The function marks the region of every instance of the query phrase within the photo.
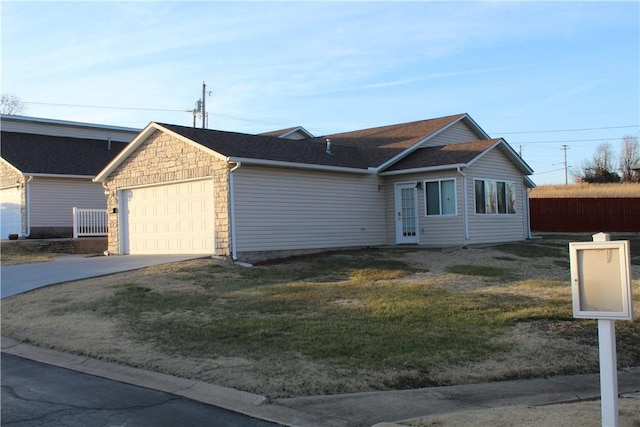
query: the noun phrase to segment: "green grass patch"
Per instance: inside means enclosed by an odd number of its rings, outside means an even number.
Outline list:
[[[529,242],[525,243],[512,243],[495,246],[494,249],[521,257],[528,258],[557,257],[568,257],[568,245],[551,243],[540,244]]]
[[[80,306],[66,305],[64,310],[90,311],[96,314],[118,320],[126,333],[138,340],[154,342],[166,351],[191,357],[227,356],[257,358],[265,354],[273,356],[299,354],[315,360],[357,367],[412,368],[428,371],[437,365],[482,360],[510,350],[510,345],[493,339],[504,333],[518,321],[544,318],[565,319],[571,316],[571,306],[561,297],[558,301],[510,293],[460,292],[409,281],[390,280],[415,272],[389,253],[373,251],[355,257],[348,255],[320,256],[302,261],[294,260],[248,269],[229,265],[222,270],[180,270],[180,279],[189,278],[202,286],[202,292],[159,291],[132,283],[121,286],[113,296]],[[507,270],[484,266],[458,266],[452,270],[459,273],[498,277],[508,274]]]
[[[473,265],[452,265],[454,266],[449,266],[445,269],[450,273],[466,275],[478,276],[497,277],[504,277],[509,275],[509,270],[502,268],[489,266]]]

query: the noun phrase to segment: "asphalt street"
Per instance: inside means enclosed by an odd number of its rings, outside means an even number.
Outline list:
[[[160,427],[164,426],[261,427],[272,427],[277,425],[171,394],[106,379],[2,353],[1,358],[2,369],[1,422],[3,426],[46,426],[50,427],[101,426],[149,426]]]

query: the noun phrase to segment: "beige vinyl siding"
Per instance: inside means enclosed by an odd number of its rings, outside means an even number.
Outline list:
[[[475,133],[463,122],[457,122],[452,126],[439,134],[430,139],[421,145],[421,147],[429,147],[446,145],[478,140],[483,138]]]
[[[374,175],[348,174],[259,167],[244,165],[234,173],[235,215],[235,232],[238,252],[331,248],[381,245],[385,243],[384,189],[379,187],[380,179]]]
[[[56,179],[35,177],[29,184],[30,213],[31,217],[31,227],[72,227],[73,223],[72,211],[73,207],[89,209],[106,209],[106,198],[101,184],[93,182],[89,179]]]
[[[528,211],[525,201],[526,191],[523,185],[523,176],[498,148],[494,148],[479,159],[469,168],[465,172],[468,178],[469,228],[470,243],[488,243],[525,240],[528,236]],[[514,183],[516,194],[516,214],[475,214],[475,203],[474,179],[489,180],[494,180]]]
[[[395,192],[395,184],[406,183],[422,183],[417,192],[418,204],[418,227],[419,245],[430,246],[442,246],[461,245],[465,243],[463,214],[463,180],[456,170],[430,173],[414,174],[398,177],[388,178],[385,184],[386,193],[385,204],[388,213],[387,220],[387,244],[392,245],[396,244],[395,224],[396,218],[394,190]],[[435,215],[427,216],[425,212],[425,186],[424,181],[441,180],[454,179],[456,188],[456,215],[435,216]]]

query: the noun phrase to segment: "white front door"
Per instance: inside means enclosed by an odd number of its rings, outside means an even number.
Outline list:
[[[418,215],[417,192],[415,182],[408,184],[396,184],[395,189],[395,210],[396,232],[396,244],[413,244],[418,243]]]

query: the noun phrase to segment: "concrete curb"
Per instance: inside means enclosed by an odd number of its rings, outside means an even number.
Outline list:
[[[286,426],[307,427],[348,427],[356,425],[373,425],[377,427],[398,427],[397,422],[406,421],[424,416],[511,406],[537,406],[590,400],[599,398],[598,375],[577,375],[538,379],[428,388],[422,389],[356,393],[340,395],[314,396],[277,399],[270,401],[264,396],[202,382],[125,366],[88,357],[42,348],[1,336],[1,352],[32,360],[133,385],[169,393],[260,419]],[[640,368],[619,372],[619,392],[623,397],[640,397]]]
[[[187,379],[116,364],[91,358],[86,356],[70,354],[43,348],[24,343],[5,337],[1,337],[1,352],[48,364],[116,381],[173,394],[204,403],[252,416],[257,416],[255,409],[259,406],[268,402],[268,399],[264,396],[210,384],[200,381]]]

